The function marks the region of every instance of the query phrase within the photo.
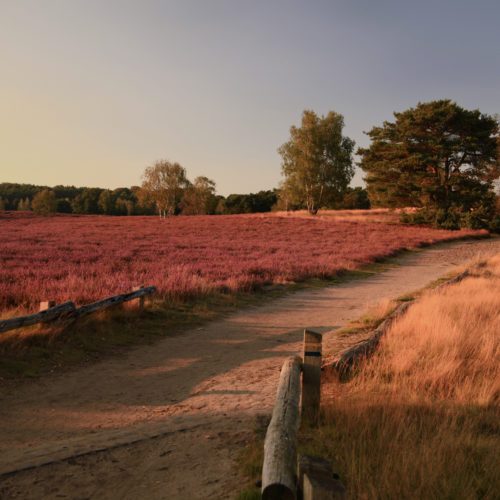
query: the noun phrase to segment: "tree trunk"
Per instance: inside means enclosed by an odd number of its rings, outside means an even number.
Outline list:
[[[445,210],[447,211],[450,206],[449,195],[449,183],[450,169],[449,160],[445,161],[444,182],[444,189],[445,201],[444,199]]]

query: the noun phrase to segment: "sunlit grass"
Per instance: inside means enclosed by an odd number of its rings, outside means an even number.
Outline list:
[[[328,404],[324,407],[323,424],[318,430],[305,430],[302,441],[303,450],[329,457],[334,463],[352,498],[497,498],[500,491],[500,476],[498,472],[498,456],[500,449],[500,283],[500,255],[483,265],[476,265],[472,270],[473,276],[455,285],[425,293],[391,329],[383,339],[376,354],[358,370],[356,376],[347,383],[332,382],[325,387]]]

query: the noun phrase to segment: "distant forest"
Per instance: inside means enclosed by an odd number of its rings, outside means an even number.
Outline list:
[[[154,204],[143,200],[140,194],[141,187],[136,186],[112,189],[66,186],[59,185],[52,187],[28,184],[8,183],[0,183],[0,210],[31,210],[33,200],[36,194],[46,190],[53,192],[56,200],[56,212],[70,214],[140,215],[153,215],[157,213]],[[275,189],[246,194],[231,194],[226,197],[219,195],[214,195],[207,208],[207,214],[235,214],[268,212],[272,210],[281,208],[278,202],[279,190]],[[370,204],[365,189],[359,188],[348,188],[342,201],[329,208],[369,208]],[[182,203],[178,209],[179,214],[183,213]],[[304,208],[295,205],[294,209]]]

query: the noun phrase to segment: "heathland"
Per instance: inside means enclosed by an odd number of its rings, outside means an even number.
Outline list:
[[[397,251],[481,233],[474,231],[448,231],[386,223],[346,217],[342,219],[275,216],[216,216],[174,217],[163,220],[153,217],[65,216],[41,217],[27,213],[4,212],[0,216],[0,311],[31,310],[42,300],[88,302],[107,296],[128,291],[135,285],[155,285],[162,299],[181,300],[212,293],[249,291],[265,285],[290,283],[315,278],[330,278],[346,270],[352,270],[392,255]]]

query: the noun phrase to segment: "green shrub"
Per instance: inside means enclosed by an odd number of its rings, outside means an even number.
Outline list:
[[[489,226],[489,230],[494,233],[500,233],[500,214],[497,214],[491,221]]]
[[[500,214],[496,214],[494,206],[489,198],[485,198],[481,203],[468,209],[457,206],[453,206],[447,209],[435,209],[427,207],[422,208],[413,213],[403,213],[400,221],[406,224],[421,225],[429,225],[437,228],[451,230],[457,230],[463,228],[478,230],[481,229],[487,229],[496,232],[500,232]]]

